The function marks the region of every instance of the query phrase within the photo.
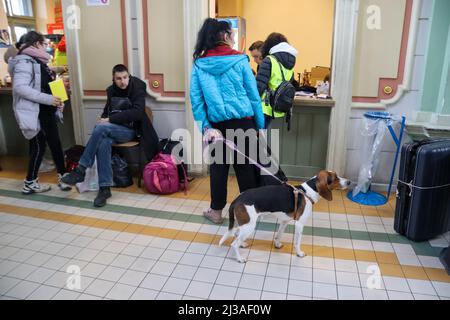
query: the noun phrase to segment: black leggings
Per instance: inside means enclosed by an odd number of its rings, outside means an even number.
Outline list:
[[[64,157],[57,124],[57,120],[54,113],[41,112],[39,115],[39,119],[41,127],[41,130],[38,135],[29,141],[29,153],[30,157],[27,177],[27,181],[32,181],[37,179],[40,166],[42,162],[46,149],[47,143],[52,153],[52,157],[55,163],[58,173],[62,175],[66,173]]]
[[[211,164],[210,169],[211,206],[212,209],[217,210],[221,210],[226,206],[227,200],[227,184],[230,165],[228,164]],[[240,191],[243,192],[249,189],[256,188],[258,185],[257,172],[256,167],[247,160],[246,159],[245,164],[233,164]],[[246,131],[250,129],[256,130],[255,128],[254,120],[248,119],[241,119],[237,120],[232,120],[219,123],[213,123],[212,127],[221,131],[225,138],[227,129],[242,129]],[[245,148],[247,150],[240,150],[248,156],[249,154],[249,141],[246,139]],[[231,151],[227,148],[228,157],[230,155]],[[234,159],[237,160],[237,155],[234,151]],[[227,156],[225,153],[223,161],[225,162]],[[214,151],[212,156],[215,156]]]

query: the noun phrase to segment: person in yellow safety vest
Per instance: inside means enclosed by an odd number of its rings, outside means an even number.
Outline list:
[[[262,108],[265,118],[266,129],[270,129],[273,119],[285,117],[285,113],[274,112],[270,104],[270,96],[266,93],[275,91],[283,81],[283,73],[285,79],[288,81],[294,79],[294,69],[298,52],[296,49],[289,44],[287,38],[283,35],[279,33],[272,33],[267,38],[262,49],[262,53],[263,61],[260,67],[256,78],[258,90],[262,100]]]

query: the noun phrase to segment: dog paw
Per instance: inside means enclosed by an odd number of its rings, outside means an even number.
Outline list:
[[[274,245],[276,249],[280,249],[283,248],[284,245],[280,242],[275,242]]]
[[[242,264],[245,264],[246,263],[246,259],[242,258],[236,260],[238,261],[238,262]]]
[[[240,245],[241,246],[239,247],[244,249],[249,247],[249,244],[246,242],[244,242]]]
[[[306,254],[302,251],[301,251],[297,253],[297,256],[301,258],[307,257],[306,256]]]

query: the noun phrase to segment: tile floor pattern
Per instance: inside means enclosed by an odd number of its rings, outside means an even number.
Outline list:
[[[116,191],[108,206],[100,210],[93,209],[92,201],[96,194],[61,193],[53,184],[53,191],[42,195],[24,196],[20,193],[22,182],[19,174],[7,168],[0,175],[0,299],[203,299],[283,299],[305,300],[314,299],[402,299],[450,299],[450,280],[438,258],[440,251],[449,245],[450,233],[424,243],[414,243],[396,234],[393,228],[393,212],[395,198],[381,208],[361,207],[345,199],[344,193],[334,192],[334,202],[321,201],[315,208],[315,212],[304,233],[303,249],[309,256],[301,259],[292,254],[293,226],[289,227],[284,237],[285,247],[278,251],[271,245],[277,221],[269,217],[259,223],[249,248],[241,250],[249,261],[244,265],[235,262],[228,243],[221,248],[216,244],[227,227],[228,220],[221,226],[212,225],[202,217],[202,210],[208,207],[209,179],[197,179],[191,186],[188,196],[157,197],[133,188]],[[75,266],[81,271],[81,288],[72,290],[67,287],[76,283],[69,268]],[[231,177],[231,199],[237,192],[236,182]],[[56,182],[52,177],[44,175],[42,181]],[[378,270],[382,276],[375,277]]]

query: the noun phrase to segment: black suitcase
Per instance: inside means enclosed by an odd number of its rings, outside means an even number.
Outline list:
[[[397,189],[397,198],[395,214],[394,227],[395,231],[411,240],[419,242],[429,240],[450,230],[450,139],[440,139],[417,142],[406,144],[402,147],[399,180],[425,189],[415,188],[411,188],[406,184],[399,182]],[[449,186],[431,189],[431,187],[438,187],[447,185]]]

